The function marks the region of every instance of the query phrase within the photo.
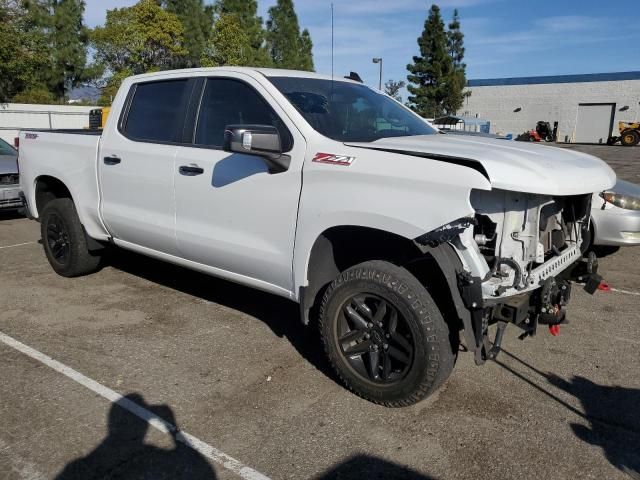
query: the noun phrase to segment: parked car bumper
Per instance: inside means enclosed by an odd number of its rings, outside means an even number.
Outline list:
[[[628,210],[614,207],[603,210],[592,210],[592,220],[594,228],[594,245],[618,246],[625,246],[640,245],[640,211],[634,210]]]
[[[19,184],[14,186],[4,187],[0,187],[0,210],[14,210],[19,209],[23,207],[23,203],[22,199],[20,195],[21,190]]]

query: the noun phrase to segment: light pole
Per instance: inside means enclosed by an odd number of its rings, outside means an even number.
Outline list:
[[[372,60],[374,64],[379,64],[379,90],[382,91],[382,79],[383,63],[383,59],[381,58],[373,58]]]

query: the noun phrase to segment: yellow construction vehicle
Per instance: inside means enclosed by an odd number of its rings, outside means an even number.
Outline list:
[[[94,109],[89,112],[89,129],[96,130],[103,130],[110,111],[110,107],[101,107],[103,108]]]
[[[640,143],[640,122],[635,122],[631,123],[627,122],[619,122],[618,126],[620,134],[620,136],[611,136],[608,140],[608,145],[613,145],[619,141],[624,146],[634,146]]]

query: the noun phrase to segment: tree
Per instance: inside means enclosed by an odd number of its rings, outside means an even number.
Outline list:
[[[202,0],[163,0],[163,5],[167,11],[176,14],[182,24],[184,32],[184,46],[187,51],[186,55],[177,59],[178,63],[174,66],[178,68],[187,68],[200,66],[200,60],[202,56],[208,40],[213,22],[213,16],[214,10],[212,6],[205,6]]]
[[[448,95],[449,83],[452,79],[453,61],[449,54],[447,37],[438,5],[432,5],[424,25],[424,29],[421,36],[417,40],[420,50],[420,55],[413,57],[413,64],[406,65],[410,74],[407,78],[409,83],[408,88],[410,95],[408,99],[409,105],[415,112],[424,117],[437,117],[445,113],[448,106],[445,101]]]
[[[43,85],[35,85],[37,86],[30,87],[22,91],[14,96],[11,101],[14,103],[31,104],[55,104],[56,100],[53,94]]]
[[[0,0],[0,103],[8,102],[17,94],[29,88],[33,87],[41,81],[41,72],[46,71],[48,59],[45,37],[34,26],[32,17],[19,0]]]
[[[220,16],[229,15],[234,16],[238,24],[247,37],[249,42],[250,48],[245,57],[245,65],[259,67],[272,66],[265,45],[265,32],[263,28],[263,21],[261,17],[257,15],[257,10],[258,6],[256,0],[218,0],[215,7],[216,13]]]
[[[269,9],[269,18],[267,22],[267,45],[274,67],[313,71],[312,42],[309,32],[305,29],[301,35],[297,16],[295,12],[292,0],[277,0],[277,4]]]
[[[314,71],[313,55],[312,51],[313,49],[313,45],[311,37],[309,31],[305,28],[302,33],[300,39],[300,59],[298,67],[300,70],[307,71]]]
[[[88,36],[88,30],[82,21],[86,2],[82,0],[23,0],[23,4],[29,15],[31,33],[40,35],[45,40],[47,55],[49,59],[48,66],[39,72],[39,76],[56,98],[64,99],[66,91],[88,79],[90,72],[86,67]]]
[[[234,15],[221,15],[215,22],[208,42],[203,52],[200,62],[203,67],[211,67],[227,65],[246,65],[249,57],[252,53],[249,37],[242,29],[237,19]]]
[[[470,91],[464,92],[466,85],[466,66],[463,62],[465,50],[464,45],[464,36],[461,30],[459,15],[457,9],[454,11],[452,21],[448,24],[447,41],[449,54],[452,60],[453,66],[449,83],[448,95],[445,99],[444,104],[444,108],[447,112],[452,113],[458,111],[463,105],[464,99],[470,95]]]
[[[185,58],[188,52],[184,47],[183,27],[177,15],[164,10],[153,0],[141,0],[132,7],[108,10],[105,25],[94,29],[91,34],[91,41],[94,49],[96,62],[101,65],[111,74],[126,71],[133,75],[147,72],[168,69]]]
[[[385,93],[399,102],[402,102],[402,98],[399,92],[406,86],[406,82],[402,81],[396,81],[389,79],[384,85],[384,89]]]

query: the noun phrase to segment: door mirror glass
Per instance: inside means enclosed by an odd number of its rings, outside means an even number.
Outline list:
[[[225,127],[224,138],[224,150],[228,152],[261,156],[266,160],[272,170],[281,171],[289,169],[290,157],[283,154],[280,135],[277,128],[269,125],[229,125]]]

